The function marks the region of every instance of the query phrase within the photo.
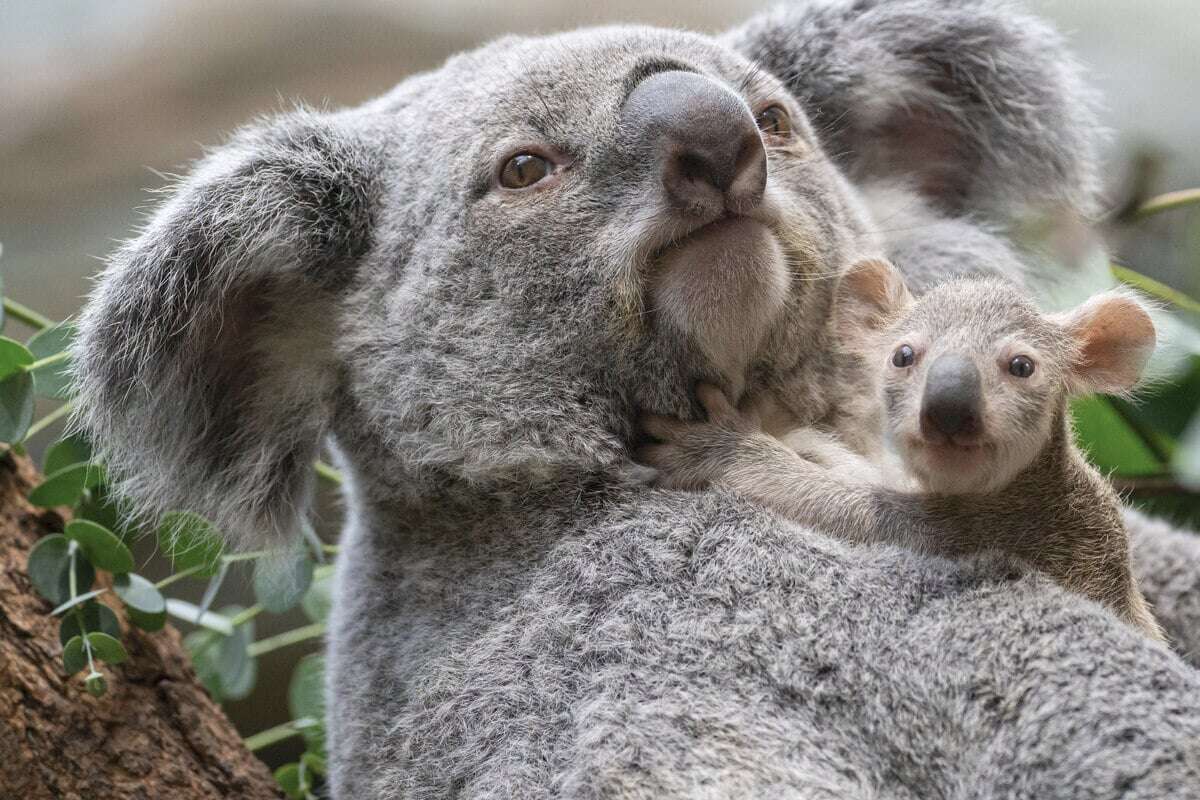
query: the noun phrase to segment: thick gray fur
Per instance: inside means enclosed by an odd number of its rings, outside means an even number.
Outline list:
[[[329,647],[330,751],[335,798],[417,797],[1182,798],[1200,786],[1200,672],[1085,601],[995,560],[945,561],[888,548],[852,547],[718,491],[695,494],[646,488],[629,459],[637,410],[693,416],[695,381],[732,382],[705,360],[689,335],[660,324],[644,300],[651,246],[671,239],[641,154],[625,146],[619,103],[637,76],[662,68],[699,70],[753,102],[783,102],[800,128],[797,148],[770,154],[769,202],[781,209],[775,228],[793,276],[787,303],[746,374],[748,392],[774,392],[801,421],[824,416],[829,395],[822,331],[834,274],[857,255],[890,244],[853,182],[911,186],[908,210],[932,222],[926,255],[911,235],[902,246],[940,275],[959,264],[939,231],[966,231],[991,253],[1008,251],[988,230],[1005,228],[1027,204],[1089,205],[1094,172],[1091,112],[1074,64],[1045,25],[1001,6],[950,0],[808,4],[761,18],[723,40],[655,29],[616,28],[499,41],[404,82],[380,100],[339,114],[291,113],[254,125],[200,163],[137,237],[113,256],[80,323],[80,422],[97,440],[120,484],[152,513],[182,506],[211,516],[240,541],[280,538],[308,511],[308,465],[324,437],[350,480]],[[1200,573],[1193,541],[1149,522],[1130,524],[1147,561],[1173,576],[1146,590],[1171,635],[1195,643],[1200,615],[1178,590]],[[530,143],[572,154],[575,163],[555,190],[505,197],[490,186],[499,158]],[[915,108],[914,124],[864,127],[857,110],[870,99],[880,120]],[[871,82],[900,76],[904,93],[875,95]],[[800,102],[820,117],[806,125]]]

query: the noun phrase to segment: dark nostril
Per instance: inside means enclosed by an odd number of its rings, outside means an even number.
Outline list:
[[[982,409],[982,390],[979,372],[972,360],[964,356],[952,353],[940,356],[929,367],[921,409],[921,423],[924,428],[935,430],[949,437],[972,436],[980,432]]]
[[[762,141],[749,108],[742,99],[714,80],[695,73],[672,71],[657,73],[643,80],[631,93],[622,112],[621,122],[637,151],[656,157],[662,185],[673,204],[687,211],[701,213],[746,212],[760,202],[766,183],[766,156]]]

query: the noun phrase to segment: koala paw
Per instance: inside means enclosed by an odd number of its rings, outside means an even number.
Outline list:
[[[636,455],[636,460],[657,470],[656,484],[664,487],[695,490],[722,481],[735,466],[736,458],[754,438],[763,436],[758,416],[754,412],[737,409],[719,388],[701,383],[697,388],[697,396],[708,417],[705,421],[685,421],[652,414],[644,414],[641,419],[642,430],[659,442],[641,447]]]

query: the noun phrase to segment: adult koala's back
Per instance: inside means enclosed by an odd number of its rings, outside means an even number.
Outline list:
[[[140,235],[115,254],[80,324],[81,417],[125,490],[153,512],[186,506],[242,539],[286,537],[308,506],[310,462],[325,439],[347,474],[349,507],[330,639],[330,741],[335,797],[679,796],[1157,796],[1197,773],[1197,675],[1164,649],[1142,643],[1102,611],[1003,565],[934,563],[897,551],[852,549],[717,492],[693,495],[646,489],[628,461],[636,410],[692,415],[694,381],[717,381],[733,394],[772,392],[798,422],[826,412],[826,321],[831,277],[855,255],[884,248],[947,273],[965,247],[1012,261],[1006,244],[960,214],[1000,227],[1029,203],[1087,204],[1091,178],[1090,114],[1059,41],[1037,23],[981,2],[835,3],[779,12],[721,40],[664,30],[616,28],[497,42],[409,80],[365,107],[329,114],[295,112],[250,127],[196,167]],[[928,240],[895,242],[875,228],[850,180],[902,179],[927,224]]]

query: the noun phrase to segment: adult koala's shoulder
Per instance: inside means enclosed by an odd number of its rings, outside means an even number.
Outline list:
[[[114,255],[80,323],[80,415],[123,489],[152,512],[182,507],[203,513],[243,540],[287,536],[307,509],[309,463],[324,440],[346,473],[349,512],[330,633],[329,744],[335,797],[566,797],[950,795],[964,785],[996,785],[996,795],[1099,796],[1151,763],[1168,765],[1137,784],[1143,796],[1194,778],[1200,718],[1191,701],[1200,683],[1176,658],[1036,577],[1013,578],[1004,565],[928,563],[902,553],[852,550],[717,492],[695,496],[649,489],[630,478],[635,411],[692,415],[694,382],[716,381],[732,393],[773,391],[799,420],[820,417],[828,401],[825,327],[832,277],[855,254],[887,245],[828,145],[857,182],[881,172],[867,147],[896,156],[879,176],[911,184],[913,202],[952,216],[971,211],[1003,221],[972,183],[982,173],[1007,182],[1006,203],[1087,197],[1091,157],[1081,147],[1076,166],[1005,178],[1003,153],[1038,153],[1016,136],[1087,140],[1070,113],[1047,119],[1041,131],[1020,125],[1020,103],[995,102],[1017,88],[1067,107],[1076,103],[1070,70],[1028,87],[1011,65],[1046,58],[1044,28],[1007,12],[985,13],[988,32],[954,68],[910,69],[901,106],[933,126],[938,158],[922,158],[929,137],[893,123],[837,141],[827,119],[810,125],[803,71],[835,66],[843,29],[898,59],[921,59],[921,33],[885,10],[918,7],[933,17],[928,49],[953,54],[951,30],[976,31],[979,22],[952,3],[852,3],[813,5],[756,23],[729,39],[764,62],[765,70],[717,39],[665,30],[616,28],[499,41],[404,82],[390,95],[348,112],[291,114],[252,126],[196,167],[138,236]],[[855,107],[854,83],[821,80],[821,107]],[[942,220],[991,239],[959,215]]]

